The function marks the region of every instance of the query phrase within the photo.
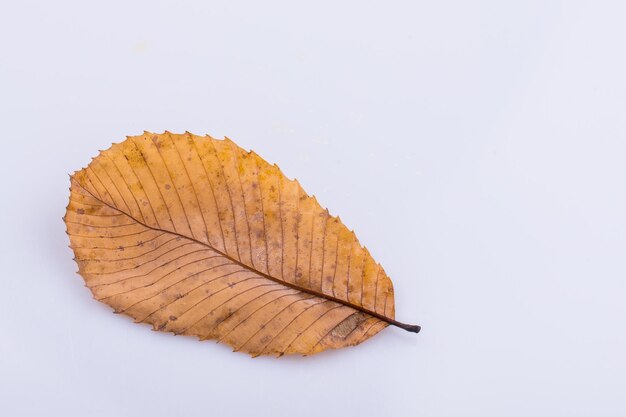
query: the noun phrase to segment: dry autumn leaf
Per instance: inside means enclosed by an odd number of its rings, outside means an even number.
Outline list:
[[[189,134],[153,134],[147,132],[104,150],[85,168],[71,175],[70,199],[64,219],[80,273],[96,299],[142,323],[151,323],[154,329],[221,341],[252,355],[298,353],[309,355],[328,349],[360,344],[390,324],[417,333],[421,327],[395,322],[393,285],[383,269],[360,244],[355,235],[303,190],[297,181],[287,179],[276,165],[271,165],[253,152],[246,152],[229,139],[221,140]]]

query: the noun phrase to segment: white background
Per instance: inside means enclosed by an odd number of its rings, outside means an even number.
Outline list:
[[[1,226],[0,317],[0,416],[530,416],[622,416],[626,414],[626,11],[622,1],[549,1],[291,2],[39,1],[0,1]],[[307,358],[250,358],[225,346],[150,331],[93,300],[76,271],[62,219],[68,196],[68,174],[86,165],[98,150],[144,130],[224,134],[280,166],[354,230],[395,281],[398,320],[423,325],[418,336],[391,327],[363,345]]]

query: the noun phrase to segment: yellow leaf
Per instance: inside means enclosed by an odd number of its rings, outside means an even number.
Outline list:
[[[153,134],[147,132],[104,150],[85,168],[71,176],[71,195],[64,219],[80,273],[96,299],[142,323],[151,323],[154,329],[221,341],[252,355],[298,353],[309,355],[328,349],[356,345],[373,336],[390,324],[415,332],[420,328],[394,321],[394,295],[391,281],[382,268],[337,217],[333,217],[302,189],[298,182],[286,178],[276,165],[271,165],[254,153],[245,151],[228,139],[222,140],[188,134]]]

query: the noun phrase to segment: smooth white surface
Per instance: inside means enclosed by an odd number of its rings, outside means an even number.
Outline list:
[[[258,2],[77,2],[62,1],[0,2],[1,225],[0,318],[0,415],[5,416],[555,416],[622,416],[626,414],[626,68],[624,2],[537,1],[419,2]],[[146,129],[228,136],[280,166],[356,232],[395,281],[398,320],[422,324],[419,336],[391,328],[359,347],[303,358],[249,358],[224,346],[150,331],[93,300],[75,270],[61,218],[68,198],[68,173],[85,166],[98,150]]]

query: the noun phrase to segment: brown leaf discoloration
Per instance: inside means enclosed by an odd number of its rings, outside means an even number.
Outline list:
[[[271,165],[254,153],[245,151],[228,139],[222,140],[188,134],[153,134],[147,132],[104,150],[87,167],[71,176],[71,195],[65,218],[68,234],[82,275],[95,298],[132,317],[138,322],[151,323],[155,329],[221,341],[252,355],[298,353],[309,355],[328,349],[360,344],[390,324],[416,332],[417,326],[404,325],[394,320],[394,298],[391,280],[361,245],[355,235],[304,191],[298,182],[287,179],[275,165]]]

